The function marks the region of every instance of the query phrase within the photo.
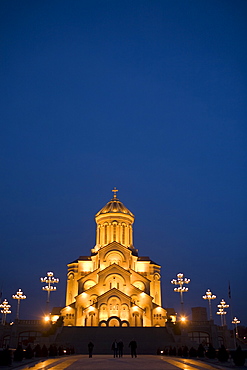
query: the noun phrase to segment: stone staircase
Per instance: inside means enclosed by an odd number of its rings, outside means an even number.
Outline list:
[[[124,344],[124,355],[129,355],[130,353],[129,342],[134,338],[137,343],[137,354],[156,354],[158,348],[162,349],[167,346],[175,346],[176,344],[173,336],[166,327],[63,327],[61,331],[57,335],[54,342],[58,345],[67,346],[74,346],[76,354],[84,354],[88,353],[88,348],[87,346],[90,340],[94,343],[94,347],[93,354],[111,354],[112,352],[111,347],[114,340],[122,340]]]

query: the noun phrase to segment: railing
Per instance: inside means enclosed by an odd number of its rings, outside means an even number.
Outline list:
[[[24,325],[40,325],[44,322],[41,320],[17,320],[16,319],[15,324]]]

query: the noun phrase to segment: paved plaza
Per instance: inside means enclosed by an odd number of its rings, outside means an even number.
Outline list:
[[[91,370],[129,370],[127,369],[136,370],[181,370],[215,370],[220,368],[219,366],[206,363],[197,360],[166,357],[150,355],[141,355],[136,358],[131,358],[129,355],[121,358],[113,358],[113,356],[107,355],[96,355],[91,358],[85,355],[77,355],[58,359],[50,359],[31,365],[19,367],[19,369],[24,370]]]

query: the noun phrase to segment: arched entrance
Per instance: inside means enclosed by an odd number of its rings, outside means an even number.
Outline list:
[[[99,326],[104,327],[108,326],[107,325],[107,321],[102,320],[102,321],[99,322]]]
[[[99,322],[99,326],[104,327],[129,327],[129,322],[126,320],[121,320],[117,317],[113,316],[114,317],[110,317],[107,321],[105,320],[103,320]]]
[[[114,316],[112,318],[111,316],[108,320],[108,326],[111,327],[117,327],[121,326],[121,321],[118,317]]]
[[[120,326],[125,327],[129,327],[129,322],[127,321],[122,321],[121,323],[122,325]]]

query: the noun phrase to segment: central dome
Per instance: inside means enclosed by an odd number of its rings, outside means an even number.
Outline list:
[[[122,213],[134,217],[133,213],[117,198],[116,193],[118,190],[117,191],[114,187],[114,190],[111,190],[114,192],[114,196],[96,215],[96,217],[107,213]]]
[[[126,206],[117,198],[116,193],[118,191],[115,187],[112,191],[114,194],[113,198],[95,215],[95,220],[97,225],[96,238],[96,245],[94,249],[94,252],[105,246],[110,243],[115,241],[119,243],[128,248],[133,246],[133,231],[132,226],[134,222],[134,216]]]

